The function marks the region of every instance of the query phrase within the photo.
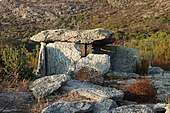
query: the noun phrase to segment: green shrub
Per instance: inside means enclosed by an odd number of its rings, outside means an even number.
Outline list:
[[[147,74],[147,73],[149,69],[149,61],[146,59],[142,58],[140,64],[138,63],[136,63],[136,67],[134,71],[134,72],[138,74],[143,75]]]
[[[29,61],[30,59],[28,54],[29,54],[28,50],[24,47],[23,47],[19,49],[12,47],[8,47],[4,48],[1,52],[1,57],[3,68],[2,66],[1,73],[2,73],[4,74],[0,76],[2,77],[3,75],[3,79],[8,80],[12,79],[17,80],[29,79],[33,77],[33,73],[32,72],[33,68],[29,65]]]

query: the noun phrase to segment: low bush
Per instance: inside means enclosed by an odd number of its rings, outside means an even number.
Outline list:
[[[1,79],[2,77],[4,81],[6,80],[10,80],[14,83],[19,80],[28,79],[32,78],[33,76],[33,72],[32,74],[33,69],[30,65],[29,63],[30,61],[29,53],[27,49],[24,47],[23,47],[19,49],[12,47],[8,47],[4,48],[1,52],[1,56],[2,64],[3,65],[1,69]]]
[[[157,95],[157,90],[153,84],[152,83],[150,79],[146,78],[144,79],[140,79],[135,82],[128,84],[124,84],[126,85],[121,86],[121,88],[125,93],[124,99],[125,98],[127,100],[135,101],[140,103],[149,102],[153,102],[155,101],[156,93]]]
[[[78,80],[83,81],[84,81],[97,84],[102,84],[103,82],[103,78],[98,72],[97,70],[96,72],[96,70],[92,68],[83,67],[77,72],[77,76],[76,76]]]

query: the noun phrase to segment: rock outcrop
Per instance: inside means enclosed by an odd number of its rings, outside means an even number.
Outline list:
[[[132,73],[136,71],[136,67],[138,63],[140,66],[140,58],[139,58],[137,50],[131,48],[120,46],[108,46],[106,45],[112,43],[116,40],[111,36],[114,34],[112,31],[100,28],[96,28],[98,29],[86,30],[68,30],[64,29],[50,30],[43,31],[33,36],[32,36],[31,40],[39,42],[42,42],[39,61],[38,71],[41,75],[42,76],[46,75],[59,74],[71,73],[71,72],[75,73],[81,69],[83,67],[89,67],[99,71],[99,74],[103,75],[108,72],[109,69],[113,70],[117,72],[125,72]],[[86,58],[81,58],[84,57]],[[45,61],[43,60],[46,59]]]
[[[137,66],[140,66],[140,59],[137,50],[131,48],[120,46],[111,46],[107,45],[114,42],[113,33],[114,32],[107,30],[99,28],[100,29],[84,30],[65,30],[67,29],[49,30],[43,31],[32,37],[31,40],[41,42],[41,47],[40,51],[38,69],[40,74],[42,78],[36,80],[30,85],[30,89],[33,91],[33,95],[37,98],[45,97],[48,98],[48,95],[60,88],[60,91],[64,92],[64,95],[59,95],[62,97],[51,105],[50,105],[43,109],[42,113],[55,113],[59,112],[72,113],[83,112],[106,113],[110,112],[115,113],[154,113],[154,111],[149,107],[145,105],[139,105],[135,102],[131,102],[127,100],[123,100],[124,96],[124,92],[121,90],[115,89],[122,85],[125,79],[127,84],[135,82],[139,76],[136,72]],[[156,72],[150,69],[149,73],[155,73],[150,75],[154,78]],[[113,79],[108,79],[109,83],[102,81],[106,80],[106,77],[110,77]],[[70,76],[74,79],[75,80],[70,80]],[[57,74],[59,75],[52,75]]]
[[[65,81],[69,80],[69,76],[64,74],[61,74],[57,75],[47,76],[37,79],[31,83],[29,87],[33,94],[36,98],[42,98],[49,95],[59,88],[60,87],[62,83],[67,82]]]
[[[110,98],[116,101],[121,100],[122,100],[124,95],[123,91],[115,89],[116,88],[103,87],[99,85],[95,85],[90,83],[82,82],[74,80],[72,80],[67,82],[60,88],[65,91],[76,92],[82,96],[93,99],[95,99],[93,100],[105,97],[106,98]]]
[[[43,31],[32,37],[31,40],[38,42],[53,42],[57,41],[64,42],[70,42],[77,43],[90,44],[96,41],[103,40],[100,42],[111,43],[112,43],[116,40],[112,38],[113,32],[111,31],[100,28],[97,29],[89,30],[76,30],[78,31],[71,30],[61,29],[53,30],[49,30]],[[99,43],[98,41],[97,43]]]
[[[60,101],[62,102],[58,102],[51,104],[53,105],[48,106],[44,109],[43,110],[41,113],[83,113],[92,111],[92,106],[89,102],[77,101],[68,102],[66,101]]]

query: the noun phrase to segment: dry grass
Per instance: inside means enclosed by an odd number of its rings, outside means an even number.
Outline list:
[[[127,84],[123,86],[120,87],[120,89],[122,89],[125,93],[125,94],[124,98],[128,100],[136,101],[140,103],[149,102],[155,102],[156,94],[157,94],[157,90],[153,84],[152,83],[150,79],[146,78],[144,79],[140,79],[135,82],[131,83],[132,84]]]
[[[60,91],[56,91],[55,93],[54,91],[54,94],[44,98],[38,99],[37,103],[32,106],[31,113],[41,113],[41,111],[49,105],[50,105],[58,101],[84,101],[82,100],[86,101],[93,102],[97,100],[92,100],[88,98],[84,97],[80,95],[76,92],[65,92],[63,93],[62,91],[62,95]]]
[[[7,80],[0,83],[0,92],[29,92],[29,88],[28,87],[30,80],[28,80],[24,79],[24,80],[14,82],[12,81]]]
[[[31,111],[30,109],[31,113],[41,113],[42,110],[50,104],[48,101],[48,100],[43,99],[43,101],[38,102],[32,106]],[[52,104],[52,103],[51,102],[51,104]]]

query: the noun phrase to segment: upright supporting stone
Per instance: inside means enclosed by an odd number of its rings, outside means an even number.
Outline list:
[[[46,43],[41,42],[40,52],[39,53],[39,57],[37,71],[37,77],[42,77],[46,75]]]
[[[47,55],[46,53],[47,57],[47,75],[60,74],[66,74],[72,72],[74,72],[75,68],[75,66],[76,62],[80,60],[81,56],[80,53],[81,55],[79,44],[63,42],[54,42],[56,43],[51,43],[47,44],[46,48],[47,50]]]

